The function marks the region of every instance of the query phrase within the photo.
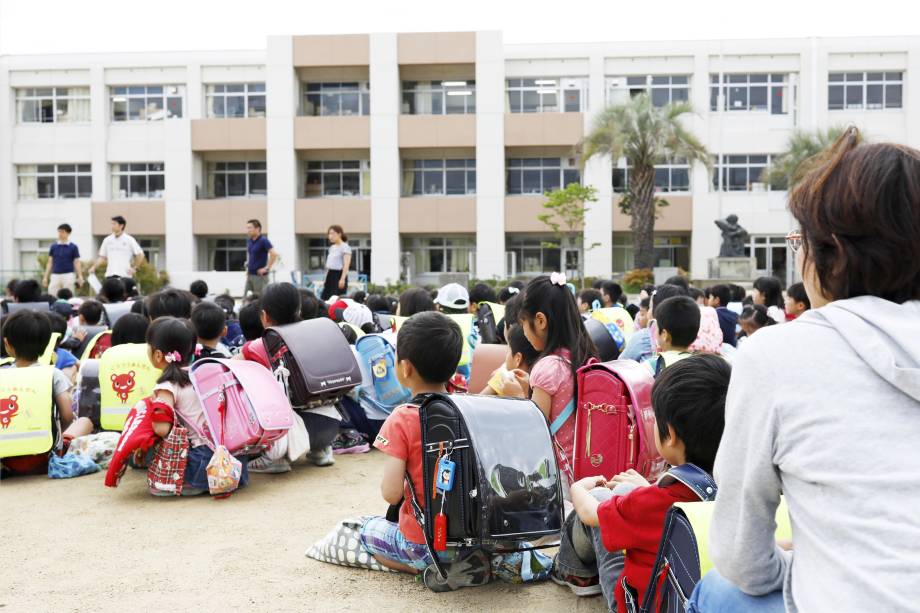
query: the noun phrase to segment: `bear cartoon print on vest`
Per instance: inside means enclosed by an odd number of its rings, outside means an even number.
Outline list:
[[[6,398],[0,398],[0,428],[7,429],[10,425],[13,419],[19,411],[19,407],[17,402],[18,398],[16,395],[12,395]]]
[[[112,388],[123,404],[126,403],[135,386],[135,371],[132,370],[127,373],[121,374],[111,374]]]

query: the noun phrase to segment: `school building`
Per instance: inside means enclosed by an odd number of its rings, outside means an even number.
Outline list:
[[[38,253],[47,251],[60,221],[74,226],[73,238],[87,258],[109,231],[109,217],[121,213],[156,267],[167,270],[178,286],[203,277],[217,290],[242,291],[246,220],[258,217],[281,256],[278,275],[322,272],[329,224],[343,225],[355,250],[354,268],[375,283],[406,278],[436,282],[448,272],[483,278],[521,276],[576,266],[574,246],[547,247],[552,238],[539,220],[544,192],[576,180],[598,187],[599,200],[587,214],[584,242],[586,275],[604,277],[634,268],[629,222],[616,205],[630,172],[623,160],[593,158],[583,165],[574,151],[599,110],[643,91],[657,104],[690,100],[696,112],[686,123],[713,154],[714,173],[675,158],[657,168],[656,184],[670,205],[662,209],[654,232],[658,265],[687,268],[693,278],[706,278],[709,259],[719,254],[720,234],[713,221],[735,212],[751,236],[748,248],[760,271],[791,280],[791,258],[783,239],[794,223],[785,209],[786,194],[760,182],[760,172],[794,132],[853,122],[872,139],[920,144],[920,37],[824,38],[505,45],[499,31],[268,37],[265,50],[0,56],[0,271],[34,270]]]

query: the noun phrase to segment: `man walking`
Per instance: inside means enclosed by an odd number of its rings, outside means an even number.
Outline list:
[[[58,226],[58,241],[49,248],[49,257],[44,274],[43,283],[47,288],[49,294],[56,296],[58,291],[65,288],[73,292],[75,291],[75,281],[78,286],[83,286],[82,265],[78,246],[70,241],[70,236],[73,228],[67,223],[63,223]]]
[[[93,274],[96,268],[106,262],[106,277],[116,276],[132,278],[136,270],[144,261],[144,253],[137,241],[130,235],[125,232],[126,221],[123,216],[119,215],[111,218],[112,233],[104,239],[100,247],[97,260],[89,270],[89,274]]]
[[[246,229],[247,237],[247,246],[246,281],[244,289],[244,295],[252,292],[260,297],[268,283],[268,275],[277,258],[277,254],[268,238],[262,234],[262,227],[259,219],[252,219],[247,222]]]

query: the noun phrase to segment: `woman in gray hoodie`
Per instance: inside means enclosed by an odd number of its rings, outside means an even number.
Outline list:
[[[920,607],[920,472],[915,461],[920,443],[920,151],[896,144],[861,144],[858,131],[850,127],[789,194],[789,208],[802,229],[788,238],[813,309],[791,323],[766,329],[749,339],[736,355],[726,406],[726,425],[713,471],[719,487],[711,529],[711,554],[717,570],[704,577],[692,596],[689,611],[917,611]],[[781,548],[774,542],[775,513],[782,494],[787,502],[794,536],[791,547]]]

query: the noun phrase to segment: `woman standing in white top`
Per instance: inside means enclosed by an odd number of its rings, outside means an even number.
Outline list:
[[[136,269],[144,262],[144,252],[134,237],[125,232],[126,220],[119,214],[111,219],[112,234],[106,237],[100,246],[98,259],[89,270],[88,274],[93,274],[97,266],[106,263],[106,277],[132,277]]]
[[[340,225],[333,225],[328,228],[328,239],[331,244],[329,248],[325,266],[326,274],[324,286],[321,297],[325,302],[335,295],[342,295],[346,293],[348,272],[351,261],[352,252],[343,229]]]

